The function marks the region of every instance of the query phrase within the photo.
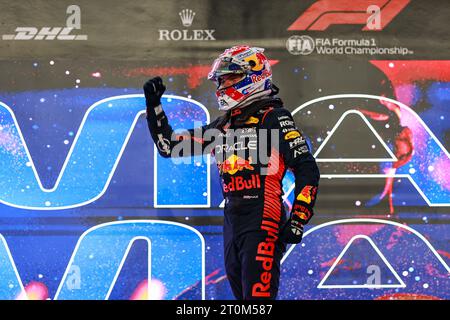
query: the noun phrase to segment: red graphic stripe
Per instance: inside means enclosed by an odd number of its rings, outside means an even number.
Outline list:
[[[262,118],[261,123],[262,125],[264,122],[265,118],[269,112],[273,110],[273,107],[270,107],[264,114]]]
[[[411,60],[407,61],[403,60],[372,60],[370,62],[386,74],[390,80],[394,87],[404,84],[409,84],[418,81],[430,81],[430,80],[446,82],[450,82],[450,60],[431,60],[427,61],[419,60]]]
[[[264,202],[263,217],[268,217],[272,218],[275,222],[279,223],[281,216],[281,198],[280,198],[282,190],[281,185],[282,176],[284,172],[284,164],[279,153],[276,149],[272,149],[271,154],[269,161],[270,166],[268,169],[268,174],[265,179]],[[276,171],[272,168],[277,168],[277,171]]]
[[[263,213],[263,217],[261,222],[260,229],[267,232],[266,238],[258,244],[256,252],[255,260],[261,263],[261,271],[258,276],[260,280],[253,284],[252,289],[252,296],[270,298],[272,293],[271,289],[272,283],[272,274],[273,260],[275,249],[275,243],[278,239],[279,228],[279,224],[281,216],[281,180],[285,170],[284,164],[277,150],[272,149],[269,161],[268,174],[265,179],[264,204]]]
[[[270,226],[276,229],[277,227],[278,229],[278,225],[275,223],[267,220],[263,220],[262,223],[263,224],[268,225],[266,226]]]
[[[369,5],[375,5],[382,7],[388,0],[319,0],[310,6],[294,23],[289,26],[288,30],[307,30],[311,26],[311,30],[316,24],[317,20],[321,20],[323,16],[333,12],[342,14],[347,11],[352,13],[352,15],[357,12],[366,12]],[[367,14],[365,14],[365,19],[367,19]]]
[[[380,8],[380,30],[384,29],[408,4],[411,0],[319,0],[313,4],[288,27],[288,31],[297,30],[311,30],[322,31],[327,29],[330,25],[355,24],[361,24],[366,26],[362,30],[366,31],[370,30],[367,25],[367,21],[371,14],[367,12],[368,8],[373,5]]]

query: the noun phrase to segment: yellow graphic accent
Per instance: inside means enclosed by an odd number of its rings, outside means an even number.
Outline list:
[[[290,131],[292,132],[288,132],[285,136],[284,139],[287,140],[293,139],[298,137],[302,135],[297,131]]]
[[[252,158],[250,156],[248,160],[243,159],[236,155],[231,155],[230,157],[226,159],[223,163],[219,164],[219,169],[221,173],[226,174],[234,175],[236,172],[241,171],[245,169],[250,170],[254,170],[254,168],[250,163],[252,162]]]
[[[252,60],[255,62],[255,66],[254,66],[250,69],[253,71],[259,71],[263,69],[264,65],[264,63],[261,63],[260,59],[259,58],[256,53],[252,55],[243,59],[247,62],[248,62]]]
[[[259,119],[255,117],[251,116],[245,123],[246,124],[257,124],[259,121]]]
[[[295,211],[294,214],[298,216],[300,219],[307,220],[307,215],[306,217],[305,213],[297,211]]]
[[[302,201],[308,204],[310,204],[312,199],[311,198],[311,192],[312,186],[305,186],[302,190],[298,195],[296,199],[300,201]]]

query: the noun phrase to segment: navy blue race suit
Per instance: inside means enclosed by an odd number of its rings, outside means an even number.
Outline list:
[[[225,202],[223,231],[224,237],[224,254],[226,271],[233,293],[237,299],[275,299],[278,291],[280,272],[280,262],[286,247],[285,243],[297,243],[301,241],[303,226],[312,218],[319,178],[319,172],[315,161],[302,134],[297,128],[289,111],[283,107],[280,99],[271,97],[262,98],[241,109],[234,109],[207,125],[175,135],[159,102],[149,101],[152,90],[145,87],[147,100],[147,120],[151,135],[158,149],[160,155],[166,158],[192,155],[198,153],[210,153],[215,156],[222,182]],[[289,168],[295,176],[295,199],[290,217],[286,217],[283,202],[282,179]],[[213,141],[207,141],[201,138],[210,129],[218,129],[221,134]],[[190,144],[191,153],[173,152],[181,143]],[[265,160],[255,155],[260,154],[261,148],[265,148]],[[260,139],[263,132],[268,139]]]

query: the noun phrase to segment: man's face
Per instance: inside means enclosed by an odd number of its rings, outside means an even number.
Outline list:
[[[231,73],[219,77],[218,80],[218,90],[221,90],[229,87],[242,80],[245,76],[244,74],[240,73]]]

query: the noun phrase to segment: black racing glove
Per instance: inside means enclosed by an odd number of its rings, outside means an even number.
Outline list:
[[[285,243],[289,243],[296,244],[300,243],[303,237],[303,224],[294,217],[296,216],[292,216],[287,222],[282,229],[282,230],[280,234],[280,239]]]
[[[281,240],[286,243],[291,243],[295,244],[300,243],[303,237],[303,226],[307,224],[314,214],[313,209],[315,203],[317,192],[317,186],[311,185],[305,185],[298,193],[294,200],[292,208],[290,217],[284,226],[281,228],[280,237]]]
[[[291,217],[282,228],[280,234],[280,239],[286,243],[297,244],[301,242],[303,237],[303,230],[304,226],[307,222],[307,217],[311,217],[313,214],[313,210],[311,206],[303,202],[294,202],[293,208],[291,212]]]
[[[162,80],[161,77],[157,76],[149,80],[145,83],[143,87],[146,101],[147,110],[147,114],[154,111],[153,109],[154,109],[161,105],[161,97],[165,91],[166,89],[165,85],[164,85]]]

